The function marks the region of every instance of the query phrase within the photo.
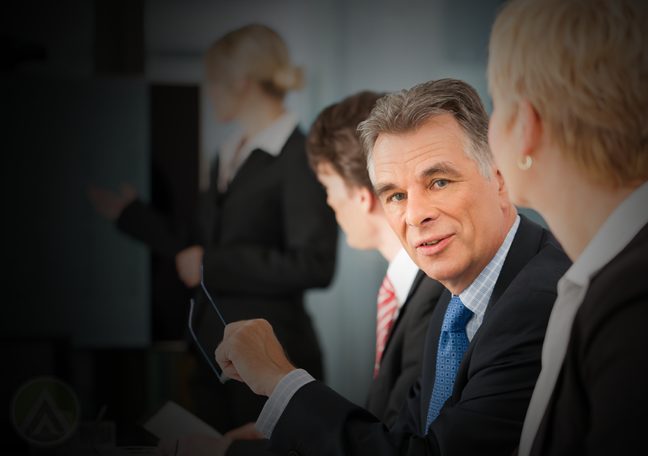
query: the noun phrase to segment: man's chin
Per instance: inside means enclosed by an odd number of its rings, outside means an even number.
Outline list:
[[[459,274],[457,265],[444,264],[445,262],[441,260],[433,261],[429,258],[424,258],[419,265],[419,268],[423,270],[429,277],[438,281],[446,286],[445,283],[453,283]]]

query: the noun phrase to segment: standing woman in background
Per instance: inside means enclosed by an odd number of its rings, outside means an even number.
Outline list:
[[[533,208],[542,215],[574,264],[558,283],[558,294],[548,325],[542,353],[542,368],[526,415],[518,455],[578,455],[647,454],[645,432],[648,427],[648,381],[646,325],[648,318],[648,35],[648,4],[644,1],[622,0],[520,0],[509,3],[496,19],[491,36],[488,68],[489,86],[494,102],[488,140],[515,204]]]
[[[294,364],[323,377],[322,357],[310,319],[303,307],[303,295],[306,288],[328,286],[333,275],[336,249],[337,227],[333,213],[326,203],[326,195],[307,163],[304,136],[298,129],[296,116],[282,108],[285,92],[302,86],[302,70],[291,65],[285,43],[276,32],[263,25],[250,25],[229,33],[214,43],[204,57],[209,84],[208,95],[214,106],[219,121],[236,123],[239,129],[221,145],[217,162],[211,173],[211,188],[200,198],[195,226],[183,234],[173,228],[158,214],[138,201],[132,190],[118,195],[103,189],[91,188],[90,195],[99,212],[116,220],[122,230],[145,242],[156,252],[174,256],[179,277],[195,293],[194,327],[202,346],[215,348],[221,338],[212,330],[222,326],[200,287],[200,263],[204,263],[204,281],[226,322],[263,317],[270,322]],[[208,363],[198,354],[199,360],[191,385],[195,414],[223,433],[256,419],[266,399],[251,392],[245,384],[231,381],[221,385]]]

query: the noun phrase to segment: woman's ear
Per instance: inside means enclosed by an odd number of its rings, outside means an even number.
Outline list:
[[[514,122],[515,135],[516,135],[521,146],[518,153],[520,154],[519,158],[520,162],[524,163],[527,156],[533,157],[541,140],[543,131],[542,122],[534,106],[526,100],[521,100],[518,105],[517,113]]]

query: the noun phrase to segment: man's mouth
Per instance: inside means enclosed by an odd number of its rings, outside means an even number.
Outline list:
[[[419,252],[425,255],[434,255],[444,250],[451,241],[455,234],[451,234],[444,237],[423,242],[417,245],[416,249],[417,248]]]

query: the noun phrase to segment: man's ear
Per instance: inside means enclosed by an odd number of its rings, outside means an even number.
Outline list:
[[[355,189],[356,193],[355,197],[361,209],[364,213],[368,214],[374,211],[378,203],[378,202],[373,192],[364,186],[360,186]]]
[[[511,205],[511,201],[509,195],[507,186],[503,176],[498,168],[495,168],[494,171],[495,178],[498,184],[498,191],[500,202],[500,207],[503,209]]]
[[[529,102],[525,100],[521,100],[518,105],[514,127],[515,131],[514,133],[518,138],[520,146],[518,153],[520,154],[519,159],[521,163],[525,162],[527,156],[531,156],[533,160],[539,144],[542,139],[543,129],[542,121],[535,107]]]

